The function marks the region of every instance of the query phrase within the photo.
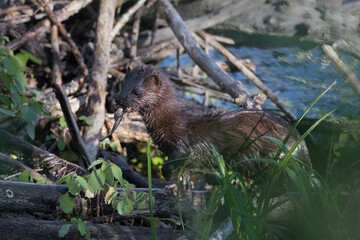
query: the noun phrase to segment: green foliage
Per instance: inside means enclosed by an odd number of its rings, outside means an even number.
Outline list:
[[[10,119],[14,118],[19,119],[25,124],[25,129],[28,135],[31,139],[35,139],[35,128],[33,121],[39,116],[43,115],[43,109],[41,104],[35,101],[39,93],[28,88],[26,75],[28,70],[27,71],[26,65],[29,60],[41,65],[41,61],[26,51],[21,49],[20,52],[15,54],[4,46],[2,41],[0,38],[0,79],[2,80],[4,87],[0,93],[0,100],[2,104],[0,108],[0,116],[7,115]],[[35,96],[29,98],[26,94],[27,90]]]
[[[20,182],[33,183],[43,184],[47,184],[47,183],[44,177],[40,177],[40,178],[36,180],[30,175],[28,171],[24,170],[26,171],[24,171],[20,174],[16,180],[16,181]]]
[[[79,218],[71,218],[71,221],[74,226],[77,227],[78,231],[80,232],[81,236],[85,236],[87,240],[88,239],[91,239],[90,234],[91,234],[90,232],[83,221]],[[60,232],[61,228],[59,231],[59,236],[60,234]]]
[[[85,122],[86,124],[90,126],[94,124],[93,123],[91,120],[89,120],[87,116],[83,115],[79,117],[79,120],[81,120]]]
[[[62,238],[63,237],[68,233],[70,228],[70,224],[65,224],[59,229],[58,236]]]
[[[60,208],[66,213],[70,213],[73,209],[74,205],[74,201],[73,198],[70,197],[68,193],[67,193],[63,195],[59,198],[59,200]]]
[[[73,173],[64,176],[59,179],[56,184],[66,183],[68,188],[68,192],[61,196],[59,200],[60,207],[65,213],[69,214],[75,211],[74,197],[79,198],[84,200],[94,198],[98,194],[104,197],[105,203],[110,205],[121,215],[128,214],[135,209],[147,209],[151,198],[148,193],[137,193],[130,189],[136,187],[132,184],[131,184],[122,177],[122,171],[119,167],[112,163],[100,158],[91,164],[89,168],[98,167],[98,168],[90,173],[90,175],[83,176],[79,176]],[[90,237],[90,233],[81,219],[77,218],[72,218],[72,222],[78,229],[82,236],[86,236],[88,240]],[[117,187],[126,188],[120,192],[116,189]],[[61,235],[65,233],[66,228],[62,229]]]
[[[266,219],[272,211],[278,207],[286,209],[285,204],[291,204],[296,211],[297,219],[293,221],[297,228],[296,239],[354,239],[358,236],[357,227],[354,222],[358,222],[359,216],[353,212],[358,212],[359,208],[356,204],[359,200],[358,189],[346,196],[339,194],[338,186],[331,186],[309,166],[292,156],[295,149],[308,134],[323,120],[332,112],[330,112],[308,129],[294,145],[291,149],[287,149],[285,145],[287,138],[282,142],[273,138],[265,137],[277,143],[280,150],[278,155],[273,159],[252,159],[244,160],[266,163],[269,167],[267,175],[262,184],[254,189],[239,173],[234,172],[217,152],[212,152],[217,162],[220,186],[214,188],[205,213],[194,215],[195,226],[204,236],[199,235],[198,239],[208,238],[213,220],[213,212],[216,206],[222,206],[222,199],[229,215],[237,239],[293,239],[295,235],[290,235],[285,229],[269,223]],[[351,143],[350,139],[354,140],[358,139],[358,132],[354,131],[354,133],[344,132],[340,136],[334,151]],[[283,186],[285,179],[287,187],[281,192],[287,192],[275,200],[274,195],[279,187]],[[300,121],[320,97],[318,97],[299,119]],[[280,160],[280,152],[283,156]]]

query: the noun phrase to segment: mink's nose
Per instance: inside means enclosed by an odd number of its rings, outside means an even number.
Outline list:
[[[118,92],[115,96],[115,101],[118,106],[123,108],[124,106],[125,108],[125,102],[126,96],[122,95],[121,92]]]

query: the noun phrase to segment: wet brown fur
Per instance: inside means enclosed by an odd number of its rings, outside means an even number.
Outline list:
[[[138,110],[142,116],[148,131],[153,141],[169,158],[169,162],[163,168],[163,176],[169,179],[172,171],[182,165],[189,157],[192,166],[199,167],[208,166],[208,161],[214,155],[208,150],[213,149],[220,153],[235,169],[248,177],[255,177],[261,174],[265,168],[259,161],[250,161],[242,162],[241,160],[256,158],[270,158],[275,156],[278,146],[272,141],[261,136],[268,136],[283,141],[292,126],[280,117],[262,110],[236,110],[226,113],[199,115],[191,114],[179,104],[174,87],[165,74],[151,66],[138,66],[127,74],[121,90],[116,96],[116,102],[127,111]],[[297,157],[309,163],[310,161],[305,143],[301,143],[297,151]],[[286,145],[290,147],[299,139],[299,134],[295,131]]]

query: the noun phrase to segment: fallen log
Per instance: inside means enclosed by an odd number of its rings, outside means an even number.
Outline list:
[[[0,230],[2,239],[22,240],[23,239],[62,239],[66,240],[79,239],[83,239],[75,226],[69,222],[57,221],[51,221],[27,219],[10,219],[0,218]],[[103,239],[148,239],[151,234],[151,228],[149,227],[130,226],[97,224],[86,223],[87,228],[91,234],[91,238],[100,240]],[[192,231],[177,231],[170,228],[157,228],[156,233],[157,239],[194,239],[196,234]],[[66,224],[70,224],[69,233],[62,238],[58,236],[59,229]]]

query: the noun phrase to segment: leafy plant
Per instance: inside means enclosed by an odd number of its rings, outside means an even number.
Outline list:
[[[89,169],[96,167],[100,167],[89,174],[91,175],[81,176],[74,174],[65,175],[56,182],[58,184],[66,183],[68,188],[68,192],[62,195],[59,200],[60,207],[66,214],[70,214],[76,210],[75,198],[79,198],[80,202],[86,202],[87,199],[93,199],[99,194],[105,198],[105,204],[111,205],[120,215],[125,215],[136,209],[148,209],[150,199],[154,199],[147,193],[143,192],[138,193],[130,189],[136,187],[124,179],[123,178],[121,169],[113,163],[105,161],[104,159],[99,159],[90,165]],[[74,225],[76,225],[82,235],[88,238],[87,231],[82,231],[83,227],[79,229],[79,224],[83,224],[78,219]],[[83,219],[85,219],[87,210],[85,206],[87,204],[82,204]],[[117,190],[118,187],[125,188],[124,190],[120,191]]]
[[[301,162],[292,155],[296,148],[313,129],[331,113],[331,111],[308,129],[294,145],[291,149],[287,149],[285,145],[287,138],[282,142],[272,138],[267,138],[279,145],[280,153],[273,159],[251,159],[245,160],[267,163],[269,167],[267,176],[261,185],[254,188],[240,175],[227,166],[223,158],[217,152],[213,151],[218,166],[220,186],[213,189],[215,195],[211,195],[207,211],[204,218],[209,220],[195,227],[208,236],[213,219],[208,215],[214,210],[214,206],[220,206],[223,198],[234,229],[234,233],[238,239],[290,239],[294,237],[283,229],[271,224],[267,220],[267,216],[275,209],[289,203],[293,205],[299,215],[296,220],[297,228],[296,239],[351,239],[357,235],[345,225],[354,222],[349,219],[356,219],[349,208],[343,205],[337,188],[331,189],[327,184],[311,167]],[[292,183],[294,192],[288,192],[274,200],[273,192],[278,186],[280,176],[284,176]],[[346,202],[352,207],[359,198],[354,194]],[[316,99],[299,119],[299,122],[310,109],[333,84],[320,96]],[[346,142],[349,136],[342,135],[339,141]],[[284,156],[279,159],[281,151]],[[203,237],[199,235],[199,240]]]
[[[42,115],[44,111],[41,104],[36,101],[36,96],[41,95],[35,90],[27,87],[27,80],[28,70],[26,66],[29,60],[41,65],[41,61],[27,51],[21,49],[19,53],[14,54],[14,52],[6,48],[3,43],[5,41],[0,39],[0,77],[3,85],[0,94],[0,100],[2,104],[0,108],[0,116],[4,117],[2,121],[15,118],[21,120],[25,125],[25,129],[28,135],[31,139],[35,139],[35,126],[33,122],[37,117]],[[27,97],[27,92],[31,93],[32,97]]]

